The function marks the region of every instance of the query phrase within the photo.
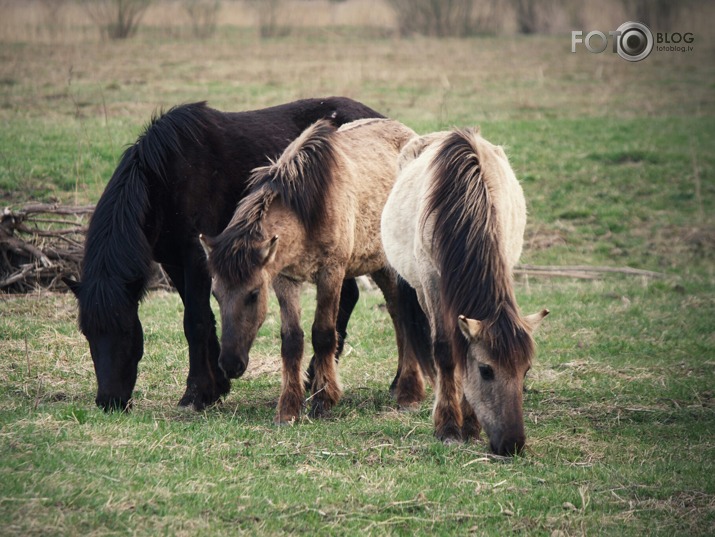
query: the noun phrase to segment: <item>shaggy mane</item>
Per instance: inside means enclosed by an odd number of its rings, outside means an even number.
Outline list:
[[[147,214],[150,210],[149,182],[165,183],[168,163],[181,158],[186,143],[199,141],[203,138],[202,133],[213,123],[215,111],[207,107],[205,101],[173,107],[168,111],[153,115],[150,122],[132,145],[126,149],[95,209],[89,225],[85,244],[78,295],[80,328],[86,334],[97,332],[114,327],[120,328],[132,319],[122,313],[135,307],[144,295],[151,271],[152,251],[143,230]]]
[[[336,154],[332,139],[337,127],[329,120],[319,120],[309,127],[285,149],[281,156],[269,165],[254,169],[248,183],[249,194],[239,204],[230,223],[224,231],[213,240],[209,263],[212,271],[229,280],[246,280],[259,264],[257,243],[267,240],[262,229],[263,218],[273,201],[278,197],[294,213],[310,235],[322,224],[326,216],[326,203],[333,181],[333,171],[336,164]]]
[[[461,314],[482,321],[485,326],[484,338],[498,364],[511,368],[530,361],[534,351],[534,342],[522,320],[514,296],[511,272],[500,252],[499,228],[489,185],[479,158],[476,141],[479,135],[476,129],[462,129],[451,132],[445,139],[431,165],[432,183],[428,194],[426,211],[422,223],[423,227],[429,217],[434,217],[433,251],[441,274],[440,283],[445,315],[444,321],[460,360],[466,360],[468,343],[458,328],[457,319]]]

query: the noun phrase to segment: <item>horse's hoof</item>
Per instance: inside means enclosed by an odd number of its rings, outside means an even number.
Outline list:
[[[331,407],[326,402],[317,399],[312,402],[309,414],[309,418],[321,418],[327,416],[329,412]]]
[[[278,414],[274,419],[274,424],[280,427],[291,426],[295,424],[298,418],[297,416],[289,416]]]
[[[398,404],[398,411],[406,413],[415,413],[419,411],[421,407],[421,402],[413,402],[411,403],[404,403]]]
[[[457,430],[451,428],[441,432],[436,432],[435,435],[443,444],[448,445],[462,443],[461,431]]]
[[[212,388],[206,389],[207,384],[202,382],[191,382],[187,387],[184,394],[178,402],[178,407],[192,407],[196,411],[201,411],[222,401],[222,397],[228,394],[230,390],[230,381],[225,378],[220,378]]]
[[[210,397],[206,398],[196,395],[191,396],[187,394],[179,400],[178,406],[183,408],[192,409],[198,412],[202,411],[205,409],[221,403],[220,397]]]
[[[481,441],[480,434],[480,429],[471,427],[463,427],[462,431],[461,436],[465,443],[468,443],[473,440],[475,443]]]
[[[192,391],[188,387],[186,391],[179,401],[178,404],[179,407],[188,408],[195,408],[195,403],[197,400],[197,394]]]

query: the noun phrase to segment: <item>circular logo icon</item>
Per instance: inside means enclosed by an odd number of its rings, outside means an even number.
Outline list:
[[[635,62],[643,60],[651,53],[654,43],[653,35],[650,29],[644,24],[636,22],[626,22],[618,27],[617,31],[621,33],[617,36],[617,53],[624,59],[631,62]]]

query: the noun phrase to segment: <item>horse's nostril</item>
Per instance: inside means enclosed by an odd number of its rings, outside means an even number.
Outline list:
[[[238,377],[242,376],[246,369],[246,364],[243,363],[245,362],[239,361],[236,367],[236,377]]]
[[[246,363],[242,360],[238,359],[228,361],[223,355],[220,355],[219,360],[219,365],[220,367],[228,378],[233,379],[239,378],[245,371],[247,367]]]

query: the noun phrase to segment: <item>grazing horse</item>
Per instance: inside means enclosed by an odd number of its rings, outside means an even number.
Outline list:
[[[106,410],[128,407],[136,381],[138,365],[143,353],[143,334],[137,307],[145,293],[152,260],[159,262],[176,287],[184,304],[184,329],[189,351],[189,369],[185,393],[178,404],[201,410],[229,392],[230,382],[218,366],[219,345],[209,299],[211,282],[204,254],[197,238],[200,233],[217,234],[225,227],[244,193],[251,170],[278,155],[306,128],[320,118],[331,118],[339,124],[362,118],[383,116],[362,104],[347,98],[334,97],[322,99],[307,99],[265,109],[235,113],[226,113],[210,108],[203,102],[178,106],[153,119],[135,143],[126,150],[97,205],[88,229],[80,282],[65,280],[78,299],[80,328],[88,340],[98,384],[96,404]],[[350,314],[359,294],[354,280],[345,280],[338,325],[342,341]]]
[[[522,404],[523,381],[534,354],[533,332],[549,310],[525,317],[520,314],[513,291],[512,270],[521,254],[526,217],[523,192],[501,147],[492,145],[473,128],[431,134],[415,139],[403,149],[399,159],[399,175],[383,211],[381,227],[385,252],[389,262],[414,289],[430,323],[437,380],[434,413],[435,435],[443,441],[450,442],[479,436],[481,425],[489,438],[491,451],[501,455],[518,453],[525,444]]]
[[[317,304],[312,331],[315,366],[310,414],[319,417],[336,404],[341,394],[333,357],[336,347],[336,321],[340,281],[369,273],[383,292],[396,327],[401,379],[411,377],[417,392],[410,402],[417,403],[424,395],[415,358],[403,359],[401,328],[397,320],[397,275],[387,266],[380,239],[380,215],[397,173],[397,158],[403,146],[416,135],[412,130],[395,121],[383,119],[365,119],[337,128],[327,120],[318,121],[298,137],[273,164],[254,170],[250,185],[250,191],[237,208],[233,218],[224,231],[215,238],[202,236],[213,281],[213,291],[220,305],[222,328],[220,365],[230,378],[245,369],[256,333],[265,319],[269,287],[272,283],[280,305],[281,323],[282,386],[275,421],[281,425],[299,417],[304,400],[301,366],[303,351],[303,333],[300,326],[300,290],[303,282],[310,281],[317,285]],[[406,399],[398,388],[398,401]]]

